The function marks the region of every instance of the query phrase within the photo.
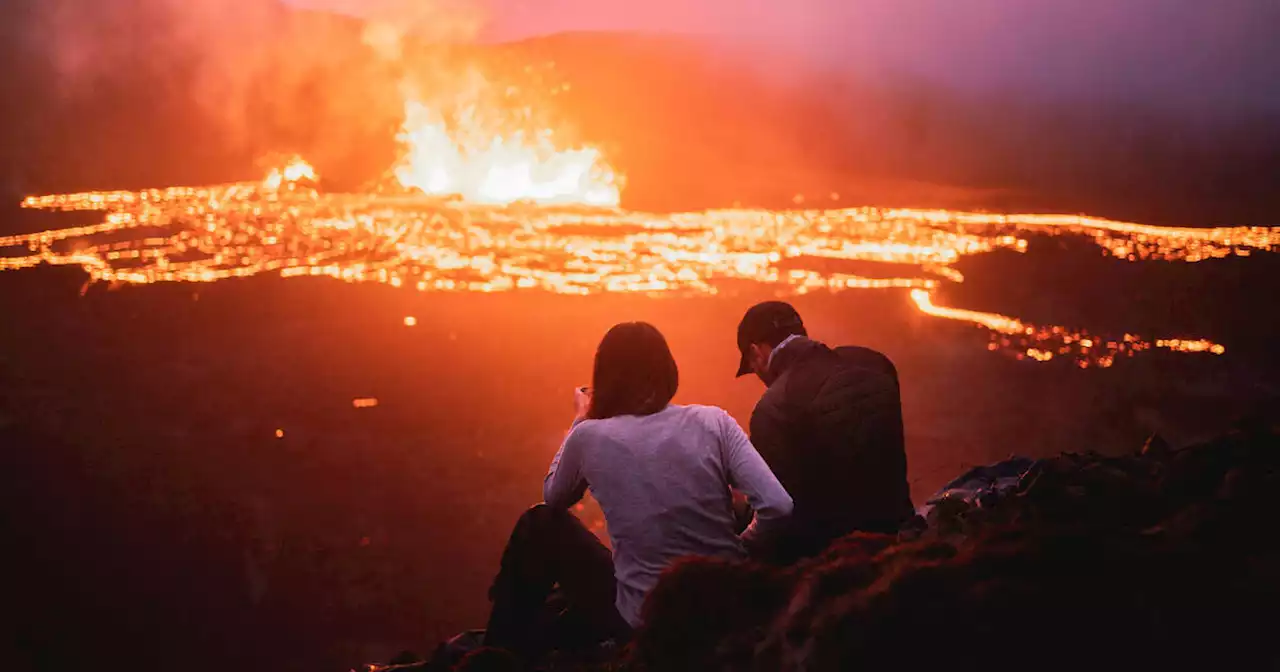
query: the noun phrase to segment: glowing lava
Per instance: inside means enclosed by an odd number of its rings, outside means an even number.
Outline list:
[[[276,190],[287,184],[308,180],[313,182],[317,180],[316,172],[311,165],[299,157],[295,157],[282,168],[273,168],[263,182],[263,186],[269,190]]]
[[[1250,228],[1203,229],[1158,227],[1076,216],[1010,215],[867,208],[774,211],[737,209],[663,215],[612,209],[491,206],[412,194],[323,193],[315,187],[315,172],[298,160],[261,182],[130,192],[96,192],[27,198],[25,208],[105,213],[100,224],[0,238],[0,248],[16,248],[0,260],[0,270],[28,268],[43,263],[80,266],[93,280],[118,283],[207,282],[266,273],[287,277],[324,276],[352,282],[378,282],[420,291],[497,291],[537,290],[569,294],[616,292],[717,294],[738,282],[769,284],[794,294],[852,289],[906,289],[920,313],[976,325],[992,333],[990,348],[1039,362],[1065,358],[1082,366],[1110,366],[1117,358],[1156,348],[1222,355],[1224,346],[1195,337],[1145,338],[1130,334],[1107,338],[1064,327],[1032,325],[1013,317],[935,305],[935,288],[965,280],[953,265],[964,257],[1002,249],[1025,253],[1031,234],[1084,236],[1118,259],[1187,262],[1277,249],[1280,229]],[[878,261],[896,273],[872,277],[832,269],[833,263]]]
[[[503,205],[524,201],[542,204],[576,204],[605,207],[617,206],[620,201],[618,178],[603,161],[599,151],[591,148],[561,150],[557,148],[552,130],[518,131],[505,134],[473,133],[451,133],[444,118],[434,108],[413,101],[407,106],[405,127],[399,138],[409,148],[404,163],[394,173],[403,187],[438,196],[457,195],[472,203]],[[461,117],[468,123],[474,123],[475,115],[469,112]]]
[[[405,120],[398,138],[405,152],[393,175],[402,187],[435,196],[456,196],[469,203],[495,205],[527,202],[542,205],[579,205],[599,207],[618,207],[622,180],[606,162],[596,147],[563,147],[551,122],[525,101],[528,95],[515,86],[500,86],[479,69],[471,66],[460,73],[449,73],[448,89],[443,95],[427,96],[408,79],[401,84],[405,105]]]

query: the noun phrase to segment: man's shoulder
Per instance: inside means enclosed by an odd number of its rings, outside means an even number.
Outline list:
[[[834,349],[841,367],[869,370],[884,374],[897,378],[897,370],[891,359],[882,352],[864,346],[842,346]]]
[[[848,384],[849,379],[858,379],[864,384],[876,385],[876,381],[897,382],[897,369],[888,356],[874,349],[862,346],[841,346],[833,348],[818,341],[807,341],[790,347],[796,347],[793,362],[764,393],[756,404],[753,416],[762,413],[784,413],[796,404],[805,405],[823,388],[834,382],[837,386]]]
[[[834,395],[871,393],[882,390],[896,389],[898,385],[897,371],[891,360],[881,352],[863,346],[842,346],[835,348],[814,349],[787,371],[770,389],[773,396],[769,403],[779,409],[790,409],[806,408],[820,399],[830,399]],[[765,403],[769,393],[760,402]]]

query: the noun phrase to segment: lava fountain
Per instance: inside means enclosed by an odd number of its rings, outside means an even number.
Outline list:
[[[398,137],[407,149],[402,163],[393,171],[401,187],[437,196],[458,196],[471,203],[502,205],[523,201],[544,205],[569,204],[615,207],[620,203],[620,180],[595,147],[560,149],[553,128],[533,125],[533,109],[493,99],[495,88],[479,69],[470,69],[455,85],[447,105],[425,101],[408,85],[404,125]]]

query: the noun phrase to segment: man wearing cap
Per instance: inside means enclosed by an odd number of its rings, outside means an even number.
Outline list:
[[[750,440],[794,499],[794,511],[784,537],[769,549],[753,549],[753,555],[786,564],[821,553],[834,540],[855,531],[894,533],[914,515],[907,482],[900,394],[896,369],[887,356],[865,347],[830,348],[810,338],[796,309],[784,302],[771,301],[752,306],[738,326],[737,343],[741,358],[737,376],[755,373],[767,386],[750,419]]]

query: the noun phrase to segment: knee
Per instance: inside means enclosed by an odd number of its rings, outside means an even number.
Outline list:
[[[528,508],[521,516],[522,519],[539,520],[548,518],[552,515],[553,509],[545,503],[538,503]]]
[[[551,507],[544,503],[539,503],[527,509],[519,518],[516,525],[519,528],[541,527],[554,518],[554,511]]]
[[[544,502],[539,503],[534,505],[527,509],[524,515],[529,516],[546,516],[555,510],[551,506]]]
[[[560,528],[572,515],[568,510],[554,508],[542,502],[527,509],[517,522],[518,529],[543,531]]]

